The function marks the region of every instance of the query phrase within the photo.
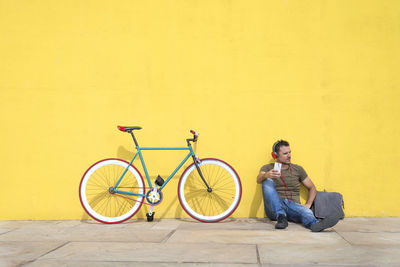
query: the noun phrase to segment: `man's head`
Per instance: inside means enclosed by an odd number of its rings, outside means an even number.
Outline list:
[[[284,140],[280,140],[276,142],[275,142],[272,149],[273,149],[273,152],[272,153],[274,158],[279,162],[285,164],[290,164],[291,162],[291,152],[290,147],[288,142]]]

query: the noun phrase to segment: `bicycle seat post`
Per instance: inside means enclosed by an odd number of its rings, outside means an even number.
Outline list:
[[[138,147],[139,146],[137,141],[133,133],[133,131],[130,131],[130,133],[135,143],[136,147]]]

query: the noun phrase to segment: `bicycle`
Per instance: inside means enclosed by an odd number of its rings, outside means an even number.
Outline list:
[[[192,130],[193,138],[186,139],[187,147],[140,147],[132,131],[143,129],[137,126],[130,127],[118,126],[119,131],[130,133],[136,146],[137,151],[129,163],[121,159],[112,158],[101,160],[92,165],[84,174],[80,182],[79,191],[80,202],[87,214],[97,221],[110,224],[122,222],[129,219],[136,214],[144,203],[150,205],[150,211],[146,213],[147,221],[154,221],[154,207],[162,201],[163,197],[162,190],[190,157],[194,160],[183,172],[178,183],[178,196],[181,206],[190,217],[202,222],[217,222],[225,219],[233,213],[240,203],[242,192],[242,187],[240,179],[236,171],[227,163],[221,160],[213,158],[199,159],[192,147],[192,143],[197,144],[199,133]],[[142,152],[146,150],[189,150],[187,155],[165,181],[158,175],[153,185],[150,180]],[[146,188],[142,175],[132,163],[139,156],[149,187]]]

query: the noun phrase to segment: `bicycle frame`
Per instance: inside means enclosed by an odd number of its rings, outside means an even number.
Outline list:
[[[170,175],[164,183],[159,189],[160,192],[178,171],[185,163],[191,156],[195,159],[195,154],[190,143],[188,141],[188,147],[144,147],[136,146],[137,151],[127,167],[115,185],[111,189],[114,193],[118,193],[122,194],[145,197],[147,195],[142,194],[124,191],[116,189],[122,180],[128,169],[136,158],[139,155],[140,160],[145,173],[146,178],[150,188],[153,188],[146,166],[142,153],[142,151],[147,150],[189,150],[189,152],[174,171]],[[134,137],[135,143],[137,143],[135,139]]]

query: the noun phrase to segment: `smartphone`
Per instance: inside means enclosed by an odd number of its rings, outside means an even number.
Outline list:
[[[281,173],[281,168],[282,164],[280,163],[276,163],[278,162],[274,163],[274,170],[279,171],[277,172]]]

